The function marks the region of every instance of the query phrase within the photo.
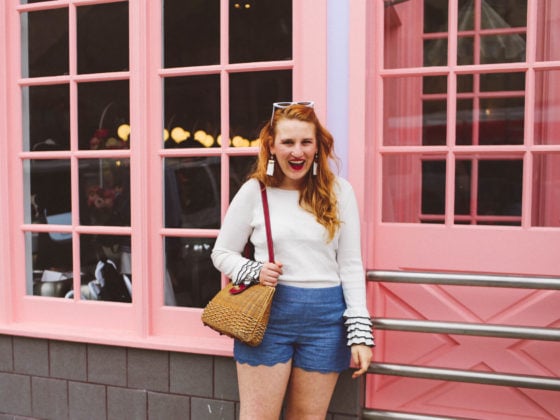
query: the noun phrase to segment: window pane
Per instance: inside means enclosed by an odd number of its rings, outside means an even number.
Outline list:
[[[526,18],[527,12],[527,0],[510,0],[506,1],[502,0],[482,0],[481,5],[482,10],[481,17],[481,25],[482,29],[508,28],[511,27],[525,27],[527,22]]]
[[[80,235],[80,266],[82,275],[80,292],[81,299],[126,302],[132,302],[132,285],[130,237],[121,235]]]
[[[384,128],[384,135],[383,144],[389,146],[412,145],[421,145],[425,131],[423,125],[423,104],[422,97],[423,81],[421,76],[416,77],[406,77],[388,78],[384,80],[384,104],[383,108],[384,116],[383,120]],[[432,122],[434,131],[438,124],[443,124],[445,132],[445,114],[442,119],[435,114],[432,114],[426,109],[426,118]],[[394,99],[399,97],[399,101]]]
[[[57,9],[22,13],[21,17],[22,33],[22,77],[35,77],[69,74],[69,59],[68,8]]]
[[[69,89],[68,85],[48,85],[46,86],[38,86],[24,87],[22,91],[24,104],[28,102],[28,108],[27,112],[29,128],[24,127],[24,133],[28,133],[28,142],[26,140],[23,148],[25,151],[66,150],[70,150],[69,95]]]
[[[67,296],[73,289],[73,280],[71,251],[72,247],[72,239],[57,241],[53,240],[51,236],[56,236],[58,232],[45,233],[25,232],[27,271],[26,293],[29,295],[63,298]]]
[[[448,0],[424,0],[424,33],[437,32],[447,32],[448,28]]]
[[[165,158],[164,163],[164,203],[165,227],[172,228],[220,228],[220,192],[221,188],[220,177],[220,157],[202,157],[198,158],[190,157],[188,158]]]
[[[459,65],[469,65],[474,64],[474,38],[470,36],[462,37],[458,37],[457,54],[457,61]]]
[[[261,0],[257,1],[235,0],[229,0],[229,54],[231,63],[262,61],[292,60],[292,0]]]
[[[165,237],[164,242],[166,270],[164,277],[164,295],[165,305],[172,306],[194,307],[203,308],[210,300],[221,288],[221,275],[213,266],[210,256],[215,240],[210,238],[195,238]]]
[[[479,136],[479,144],[484,145],[511,144],[523,144],[524,134],[524,98],[490,98],[480,100],[480,108],[479,117],[480,121]]]
[[[447,76],[423,76],[423,93],[428,94],[447,93]]]
[[[484,92],[499,91],[525,91],[525,73],[489,73],[487,74],[480,74],[480,90]]]
[[[537,46],[536,57],[538,61],[560,60],[560,27],[559,23],[560,15],[560,3],[556,0],[539,0],[536,4],[538,12],[537,37]]]
[[[129,67],[129,47],[128,34],[129,30],[128,19],[128,2],[77,7],[77,30],[78,74],[119,71],[126,71]]]
[[[551,71],[536,71],[535,76],[536,90],[535,111],[534,142],[539,145],[544,144],[560,144],[560,97],[558,94],[558,87],[560,84],[560,70],[555,70]]]
[[[458,17],[458,31],[469,31],[474,29],[474,8],[475,2],[472,0],[458,0],[458,10],[459,8]]]
[[[292,71],[269,71],[267,72],[247,72],[230,74],[230,133],[231,137],[238,136],[251,140],[256,139],[263,124],[270,119],[272,110],[272,103],[279,101],[292,101]]]
[[[457,99],[456,143],[458,145],[473,145],[473,99]]]
[[[520,216],[522,205],[521,200],[522,194],[522,174],[523,164],[521,160],[482,160],[478,162],[479,169],[477,206],[479,215],[506,216]]]
[[[163,30],[164,44],[164,67],[177,67],[218,64],[220,59],[220,0],[197,1],[171,0],[165,0],[163,8],[164,26]]]
[[[427,67],[432,66],[443,66],[447,65],[447,39],[441,38],[439,39],[433,39],[425,40],[423,44],[424,58],[423,65]]]
[[[430,101],[423,101],[422,106],[423,121],[422,140],[422,145],[428,146],[433,145],[446,145],[447,113],[446,111],[447,101],[443,100],[432,100]]]
[[[445,213],[445,183],[446,164],[445,160],[424,160],[422,163],[422,214],[426,216],[433,215],[439,215],[443,216]],[[428,220],[432,222],[435,220]]]
[[[229,177],[230,181],[229,185],[230,197],[230,201],[231,201],[241,186],[247,179],[247,177],[252,171],[256,162],[256,156],[234,156],[230,158],[230,175]]]
[[[472,162],[469,160],[456,160],[455,177],[455,215],[470,215],[471,211],[471,196],[472,166]],[[460,220],[456,218],[456,222],[460,222]]]
[[[560,153],[534,154],[533,167],[533,187],[532,210],[532,226],[560,227]]]
[[[24,162],[24,184],[29,186],[29,196],[24,197],[24,202],[29,204],[31,208],[29,213],[26,212],[25,223],[48,223],[53,217],[57,220],[55,224],[71,224],[69,213],[71,211],[70,166],[70,159],[52,159],[38,160],[28,160]],[[67,218],[60,216],[67,214]]]
[[[418,223],[422,220],[421,216],[422,208],[428,209],[431,206],[430,187],[428,187],[424,198],[421,186],[430,181],[428,173],[424,176],[424,168],[421,155],[398,155],[389,155],[383,156],[382,164],[383,180],[382,178],[383,193],[382,204],[383,202],[382,217],[382,222]],[[431,181],[437,179],[439,176],[432,177]],[[435,190],[439,190],[439,186],[434,185]]]
[[[514,62],[521,62],[525,61],[525,47],[526,49],[525,35],[517,34],[481,36],[480,57],[480,63],[483,64],[497,63]]]
[[[80,206],[80,224],[87,225],[116,226],[130,226],[130,174],[129,159],[80,159],[79,164]]]
[[[79,142],[79,149],[129,149],[129,111],[130,107],[129,96],[129,82],[124,80],[106,82],[84,83],[78,85]]]
[[[171,135],[165,141],[165,148],[219,147],[218,138],[221,131],[220,122],[220,76],[216,74],[209,75],[168,78],[164,79],[164,126]]]

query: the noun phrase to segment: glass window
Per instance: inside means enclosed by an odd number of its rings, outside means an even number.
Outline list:
[[[129,116],[130,111],[129,88],[128,80],[117,80],[104,82],[82,83],[78,85],[79,144],[79,148],[84,150],[119,149],[130,149],[129,133],[130,135]]]
[[[129,70],[129,47],[128,2],[114,3],[77,7],[77,53],[78,73],[91,73],[125,71]]]
[[[165,0],[163,8],[164,28],[164,67],[179,67],[205,65],[219,64],[220,56],[220,0],[197,1],[171,0]]]
[[[544,145],[560,144],[560,100],[556,90],[560,84],[560,70],[551,70],[549,71],[536,71],[535,76],[536,92],[534,138],[535,144]]]
[[[288,60],[292,59],[292,0],[261,0],[257,1],[237,0],[229,0],[229,63]]]
[[[220,74],[203,75],[168,78],[164,79],[164,128],[168,131],[164,138],[165,148],[184,148],[219,147],[220,123]]]
[[[68,8],[62,8],[21,13],[22,39],[22,77],[34,77],[64,75],[69,74],[69,44],[68,21]]]
[[[407,151],[407,147],[428,146],[435,148],[453,144],[447,137],[448,125],[452,115],[448,115],[449,100],[454,101],[455,146],[492,146],[525,144],[525,71],[455,74],[457,92],[447,92],[448,75],[423,75],[419,69],[415,74],[400,75],[394,71],[384,78],[383,146],[401,146],[402,150],[383,155],[383,218],[384,222],[443,223],[446,215],[445,200],[446,185],[450,180],[446,169],[449,162],[437,152],[431,157]],[[499,159],[481,155],[475,159],[463,155],[452,149],[455,154],[455,223],[513,225],[521,225],[522,161],[512,153],[501,154]],[[471,65],[525,61],[526,0],[513,0],[509,2],[459,0],[457,59],[459,65]],[[428,0],[422,2],[393,2],[385,7],[385,66],[395,69],[418,65],[412,52],[405,59],[398,48],[404,48],[413,51],[414,40],[423,37],[422,62],[425,67],[447,65],[447,32],[448,1]],[[540,130],[544,124],[536,117],[540,138],[555,138],[551,131]],[[424,18],[422,32],[415,26],[414,18],[422,10]],[[541,90],[548,92],[555,90],[544,86],[549,82],[537,71]],[[547,99],[546,113],[550,113],[549,103],[553,99]],[[422,36],[414,38],[415,31]]]
[[[70,143],[69,86],[66,84],[54,85],[32,86],[22,88],[22,98],[28,119],[24,125],[23,129],[25,134],[23,149],[26,151],[39,151],[70,150]]]
[[[164,169],[165,221],[165,226],[171,228],[220,228],[220,196],[221,192],[220,177],[220,157],[186,157],[184,158],[165,158],[164,163]]]

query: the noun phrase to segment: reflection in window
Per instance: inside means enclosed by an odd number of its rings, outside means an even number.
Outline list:
[[[164,162],[165,228],[219,228],[220,222],[220,157],[190,157],[188,158],[167,158]]]
[[[535,80],[536,90],[534,132],[534,143],[541,145],[546,144],[550,145],[554,144],[556,145],[560,144],[560,105],[560,99],[557,88],[560,84],[560,70],[552,70],[548,71],[539,71],[535,72]]]
[[[523,165],[521,160],[481,160],[478,164],[479,168],[478,183],[478,195],[477,200],[478,214],[482,215],[503,216],[520,216],[522,207],[521,203],[522,191],[522,173]]]
[[[79,164],[80,208],[80,223],[84,225],[119,226],[130,226],[130,166],[129,159],[80,159]]]
[[[560,227],[560,153],[538,153],[534,155],[533,164],[533,172],[532,176],[533,182],[532,213],[532,226]]]
[[[28,98],[28,106],[29,126],[27,130],[24,126],[24,132],[28,132],[29,138],[24,145],[24,150],[28,151],[69,150],[70,146],[69,98],[69,85],[58,85],[32,86],[23,88],[23,102],[26,103],[25,98]]]
[[[71,209],[70,172],[70,159],[51,159],[24,161],[24,181],[25,185],[29,185],[29,195],[24,197],[25,203],[29,203],[30,207],[26,213],[26,223],[48,223],[51,218],[59,215],[69,213]],[[57,217],[57,224],[70,224],[70,221],[64,222],[65,218]]]
[[[168,134],[164,138],[166,148],[220,147],[220,77],[218,73],[210,75],[167,78],[164,81],[164,126]]]
[[[489,98],[480,100],[480,108],[479,117],[480,121],[479,136],[479,144],[484,145],[509,144],[523,144],[524,136],[524,98]]]
[[[292,59],[292,0],[229,0],[229,54],[231,63],[286,60]]]
[[[383,156],[382,165],[382,201],[383,205],[382,214],[382,222],[420,223],[421,203],[421,183],[420,178],[422,171],[422,165],[421,156],[417,155],[404,154],[402,155],[387,155]]]
[[[69,73],[69,45],[68,22],[68,9],[64,8],[57,9],[22,13],[21,17],[22,35],[22,77],[34,77],[63,75]]]
[[[78,74],[89,73],[120,71],[128,70],[129,43],[128,38],[129,27],[128,22],[128,2],[118,2],[116,3],[77,7],[77,50]]]
[[[442,216],[445,214],[445,184],[446,162],[443,160],[424,160],[422,163],[422,186],[421,211],[423,216],[431,216],[438,215]],[[425,218],[423,221],[433,222],[438,219],[432,219]],[[438,220],[441,224],[443,221],[443,217]]]
[[[121,302],[132,302],[132,279],[130,237],[121,235],[80,235],[80,266],[82,275],[80,295],[81,299],[92,300],[99,300]]]
[[[431,100],[422,102],[422,111],[423,115],[422,124],[422,145],[446,145],[447,112],[446,108],[447,106],[447,100]]]
[[[163,30],[164,44],[164,67],[177,67],[218,64],[220,56],[220,0],[195,1],[173,0],[163,0],[163,12],[164,26]]]
[[[558,42],[560,38],[559,34],[560,28],[558,21],[560,14],[560,3],[556,0],[541,0],[537,2],[537,26],[536,59],[539,61],[551,61],[560,60],[560,50]]]
[[[221,275],[213,266],[210,256],[215,240],[210,238],[193,238],[168,237],[164,238],[165,246],[165,257],[166,267],[164,293],[165,305],[203,308],[209,301],[221,288]]]
[[[26,232],[25,237],[26,244],[27,278],[27,294],[39,296],[62,298],[71,296],[73,289],[73,271],[71,254],[72,244],[72,236],[61,232]]]
[[[421,76],[411,77],[393,77],[384,79],[384,95],[383,114],[384,134],[383,139],[384,145],[391,146],[421,145],[424,139],[429,141],[430,131],[437,132],[438,141],[441,141],[443,131],[443,141],[445,141],[446,110],[442,105],[442,101],[427,101],[423,106],[422,95],[422,89],[427,88]],[[402,100],[394,100],[394,98],[402,98]],[[424,123],[428,126],[423,127]]]
[[[281,101],[292,101],[292,72],[285,70],[278,71],[234,73],[230,75],[230,133],[232,137],[239,136],[252,140],[257,138],[262,125],[271,118],[271,103]]]
[[[79,144],[79,148],[87,150],[112,149],[126,149],[130,147],[129,141],[130,129],[129,123],[130,119],[129,82],[124,80],[106,82],[82,83],[78,85]]]
[[[241,186],[247,179],[248,176],[252,171],[256,162],[256,156],[231,156],[230,159],[230,174],[229,178],[230,182],[229,184],[230,200],[231,201]]]

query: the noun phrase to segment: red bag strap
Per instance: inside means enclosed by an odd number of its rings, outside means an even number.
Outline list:
[[[267,239],[268,252],[269,256],[269,262],[274,262],[274,252],[272,238],[270,222],[269,209],[267,196],[266,187],[261,181],[259,181],[260,185],[264,216]]]

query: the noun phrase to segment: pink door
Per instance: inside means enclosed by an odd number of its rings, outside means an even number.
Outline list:
[[[366,413],[398,412],[485,419],[560,419],[560,334],[560,104],[560,2],[553,0],[382,0],[363,3],[368,25],[369,114],[366,154],[364,202],[372,308],[378,323],[375,373],[368,378]],[[479,383],[467,381],[471,371]],[[474,331],[463,335],[460,327]],[[512,282],[515,287],[500,287]],[[435,326],[426,321],[440,321]]]

